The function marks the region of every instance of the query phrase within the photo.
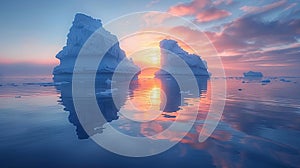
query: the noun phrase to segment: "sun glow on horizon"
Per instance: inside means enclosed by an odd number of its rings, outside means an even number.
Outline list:
[[[125,52],[127,56],[128,57],[133,59],[135,63],[141,67],[141,68],[154,67],[160,67],[160,50],[159,43],[162,39],[166,38],[162,35],[149,32],[139,32],[139,33],[129,36],[120,40],[120,46]]]
[[[151,59],[151,63],[155,65],[160,65],[160,60],[159,56],[151,56],[150,59]]]

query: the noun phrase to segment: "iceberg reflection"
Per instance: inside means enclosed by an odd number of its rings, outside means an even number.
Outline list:
[[[97,75],[95,84],[96,88],[95,89],[97,101],[98,105],[101,110],[102,114],[105,119],[104,121],[98,121],[100,120],[95,121],[92,119],[88,121],[92,121],[88,125],[89,131],[94,130],[91,132],[97,133],[101,133],[103,130],[103,125],[108,122],[110,122],[119,118],[118,114],[117,114],[120,108],[116,106],[111,95],[114,90],[107,81],[111,80],[112,74],[100,74],[102,75]],[[55,75],[53,79],[56,82],[69,82],[63,85],[55,86],[57,90],[61,93],[60,100],[61,104],[65,107],[64,110],[69,112],[69,122],[73,124],[76,128],[76,132],[79,139],[87,139],[89,136],[80,123],[75,110],[73,101],[72,92],[72,75]],[[118,97],[118,101],[124,103],[127,97],[130,92],[126,91],[121,91],[116,90]],[[83,75],[81,82],[84,82],[85,78]],[[128,89],[134,89],[134,84]],[[87,95],[82,95],[84,98],[85,96],[89,97],[88,92]]]
[[[162,76],[158,78],[145,80],[141,79],[132,81],[129,86],[122,86],[122,84],[118,84],[119,88],[111,88],[111,83],[115,81],[112,81],[112,74],[97,74],[95,82],[95,91],[97,102],[105,120],[101,121],[90,119],[88,124],[89,132],[93,132],[91,134],[102,133],[104,128],[103,125],[108,122],[119,119],[119,112],[122,107],[123,120],[129,121],[129,125],[135,121],[140,121],[143,117],[147,118],[147,115],[158,115],[159,124],[166,121],[168,125],[170,121],[160,120],[163,118],[176,118],[176,115],[170,114],[184,109],[181,108],[186,105],[186,101],[194,98],[198,99],[201,97],[201,93],[206,92],[207,88],[207,78],[197,78],[200,95],[192,95],[193,91],[181,91],[175,79],[171,76]],[[64,110],[69,112],[69,122],[73,124],[76,128],[76,132],[79,139],[87,139],[89,136],[82,126],[77,116],[74,106],[72,95],[72,75],[54,75],[54,82],[67,82],[63,85],[54,86],[61,94],[60,99],[61,104],[65,107]],[[130,101],[139,110],[133,110],[132,107],[128,106]],[[139,128],[145,125],[141,123],[137,128],[132,128],[133,130],[140,131]],[[116,95],[117,100],[113,100],[112,93]],[[87,78],[83,76],[81,82],[83,82]],[[188,77],[184,77],[180,80],[188,80]],[[156,113],[153,111],[161,111],[162,113]],[[88,92],[87,95],[81,95],[89,97]],[[152,109],[148,109],[151,105]],[[118,103],[113,102],[118,100]],[[139,113],[142,110],[143,114]],[[122,83],[122,81],[117,81],[118,82]],[[129,117],[128,118],[126,112]]]

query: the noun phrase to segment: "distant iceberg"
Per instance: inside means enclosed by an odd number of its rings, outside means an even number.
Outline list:
[[[178,60],[177,62],[175,58],[174,60],[174,56],[177,56],[187,64],[192,71],[195,76],[209,76],[208,70],[207,69],[207,65],[206,61],[202,60],[200,56],[194,54],[190,54],[182,49],[178,44],[176,40],[165,39],[161,41],[160,40],[161,60],[161,67],[162,69],[160,71],[156,72],[156,75],[161,75],[170,74],[167,72],[163,70],[172,70],[172,72],[178,74],[182,74],[184,75],[187,71],[186,72],[186,67],[183,67],[182,64],[178,64]],[[171,56],[174,55],[173,57]]]
[[[291,80],[286,79],[282,78],[281,77],[280,82],[291,82]]]
[[[244,77],[263,77],[263,74],[260,72],[249,71],[242,74],[244,74]]]
[[[269,79],[265,79],[260,81],[262,82],[260,83],[266,83],[264,84],[269,83],[272,81]]]
[[[53,74],[72,74],[74,69],[75,62],[79,53],[81,49],[85,43],[93,33],[97,31],[99,36],[98,43],[93,47],[95,51],[90,51],[89,55],[85,55],[87,61],[94,55],[99,48],[98,44],[101,44],[100,49],[108,47],[109,49],[105,54],[97,70],[98,73],[113,73],[121,61],[126,64],[126,70],[124,73],[133,71],[134,72],[138,71],[141,69],[134,64],[132,60],[127,58],[124,51],[119,47],[119,43],[117,37],[106,30],[102,26],[101,20],[95,19],[89,16],[82,14],[78,13],[76,15],[71,28],[67,36],[67,41],[66,46],[55,56],[60,60],[60,64],[53,69]],[[87,67],[80,67],[77,69],[81,72],[87,72],[91,70]],[[109,45],[114,44],[111,46]]]

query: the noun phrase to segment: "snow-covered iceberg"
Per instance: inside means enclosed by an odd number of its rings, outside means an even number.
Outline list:
[[[244,77],[263,77],[263,74],[260,72],[249,71],[244,73],[243,72]]]
[[[90,46],[91,50],[84,56],[86,61],[93,60],[89,58],[95,59],[94,56],[99,56],[97,54],[98,50],[108,48],[108,49],[98,67],[97,72],[100,73],[113,73],[121,61],[123,62],[123,67],[126,66],[126,71],[123,73],[134,71],[132,72],[140,71],[139,67],[134,64],[132,60],[127,58],[124,51],[120,48],[119,43],[117,37],[106,30],[102,26],[101,20],[95,19],[89,16],[80,13],[76,14],[71,28],[67,36],[67,41],[66,46],[55,56],[60,60],[60,64],[53,69],[53,74],[72,74],[74,69],[75,62],[80,51],[83,47],[85,43],[93,33],[97,32],[97,42],[94,46]],[[87,67],[80,67],[76,69],[80,72],[88,72],[90,69]]]
[[[165,39],[161,41],[160,40],[161,60],[161,68],[162,69],[157,72],[156,71],[156,76],[161,75],[163,75],[171,73],[181,75],[185,75],[187,72],[188,74],[187,67],[189,67],[195,76],[209,76],[208,70],[207,69],[207,65],[206,61],[202,60],[200,56],[194,54],[190,54],[182,49],[178,44],[176,40]],[[179,60],[183,60],[185,64],[184,64]],[[167,72],[165,71],[169,71],[169,73]]]

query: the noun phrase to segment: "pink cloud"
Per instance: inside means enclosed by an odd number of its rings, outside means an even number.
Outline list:
[[[195,0],[189,3],[181,4],[180,4],[170,7],[171,8],[167,11],[174,15],[181,16],[194,16],[198,22],[207,22],[222,19],[231,15],[231,13],[225,10],[216,8],[216,6],[217,6],[223,3],[227,4],[227,5],[232,3],[232,0],[220,1],[215,1],[213,2],[209,0]]]
[[[274,68],[282,74],[286,74],[290,73],[295,74],[296,70],[300,66],[299,55],[299,44],[300,22],[299,18],[292,18],[298,14],[300,10],[294,10],[287,16],[278,20],[263,20],[262,17],[267,12],[271,12],[278,9],[286,10],[295,7],[295,3],[290,3],[286,0],[280,0],[280,1],[259,7],[257,6],[246,6],[239,8],[247,13],[230,22],[223,24],[220,28],[205,32],[210,41],[206,39],[202,32],[184,27],[176,27],[170,30],[170,34],[180,36],[184,42],[188,41],[188,45],[194,49],[204,58],[210,59],[215,50],[208,50],[210,45],[214,46],[217,50],[222,59],[227,73],[241,75],[246,69],[256,69],[270,74],[275,73]],[[189,16],[194,17],[195,21],[200,22],[210,22],[225,18],[232,15],[229,11],[223,10],[220,6],[233,3],[232,1],[203,1],[195,0],[189,3],[175,5],[168,10],[173,14],[183,16]],[[194,53],[192,50],[188,52]],[[209,66],[212,67],[211,63]]]
[[[194,7],[185,5],[177,5],[179,6],[174,6],[170,8],[168,12],[175,15],[180,16],[191,15],[195,13],[196,11]]]
[[[220,10],[215,8],[211,8],[208,10],[206,10],[197,14],[196,16],[197,22],[206,22],[218,20],[224,18],[225,18],[231,15],[231,13],[225,10]]]
[[[256,14],[253,16],[243,17],[225,25],[221,32],[206,32],[206,33],[218,51],[220,56],[222,56],[223,63],[227,70],[229,69],[238,71],[243,70],[247,67],[256,68],[257,70],[272,73],[269,69],[272,66],[278,69],[280,64],[281,71],[284,73],[295,73],[294,67],[299,67],[300,63],[298,58],[299,52],[299,43],[295,38],[299,30],[300,20],[276,21],[266,22],[258,19]]]
[[[250,16],[239,18],[229,23],[225,24],[220,32],[207,31],[205,33],[219,53],[218,55],[222,57],[222,60],[227,73],[239,75],[246,70],[253,68],[267,73],[268,75],[276,72],[269,67],[275,67],[282,74],[299,72],[294,70],[300,66],[299,55],[299,51],[300,44],[296,37],[300,31],[299,27],[300,23],[299,19],[283,21],[271,21],[267,22],[259,19],[257,15],[253,16]],[[190,46],[197,50],[203,58],[210,58],[214,52],[210,51],[211,50],[206,51],[209,46],[209,42],[201,31],[189,29],[188,27],[175,27],[170,32],[170,33],[184,36],[183,40],[188,41]],[[211,63],[209,67],[213,66]]]
[[[184,3],[180,4],[170,7],[169,12],[175,15],[180,16],[193,15],[197,13],[200,10],[211,4],[211,1],[209,0],[195,0],[189,3]]]

